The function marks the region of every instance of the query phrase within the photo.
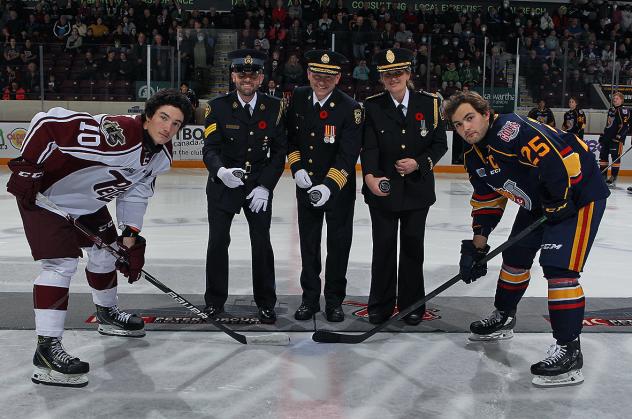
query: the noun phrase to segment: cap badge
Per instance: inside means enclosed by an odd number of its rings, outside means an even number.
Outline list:
[[[395,56],[393,52],[389,49],[386,54],[386,60],[390,63],[392,64],[395,60]]]
[[[326,64],[330,62],[330,56],[329,58],[328,54],[323,54],[321,58],[321,62]]]
[[[253,61],[253,58],[249,55],[247,55],[244,59],[244,64],[248,65],[252,65]]]

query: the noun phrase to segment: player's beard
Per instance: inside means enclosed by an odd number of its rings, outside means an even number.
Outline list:
[[[258,88],[256,82],[253,81],[248,84],[241,82],[236,85],[237,90],[242,96],[249,97],[253,96],[255,92],[256,92]]]

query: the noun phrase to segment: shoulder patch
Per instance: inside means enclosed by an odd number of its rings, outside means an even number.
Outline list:
[[[520,128],[520,124],[516,122],[512,121],[507,121],[498,133],[498,137],[505,142],[509,142],[517,137]]]
[[[209,116],[211,112],[211,108],[210,104],[207,103],[206,107],[205,108],[204,117],[205,119]]]
[[[107,144],[112,147],[115,147],[119,145],[125,145],[126,141],[123,131],[121,127],[118,122],[106,119],[104,119],[101,125],[101,130],[105,137]]]

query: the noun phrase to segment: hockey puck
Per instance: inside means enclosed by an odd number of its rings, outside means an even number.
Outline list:
[[[383,179],[379,181],[378,187],[381,193],[390,193],[391,186],[389,180],[385,179]]]
[[[232,171],[233,176],[234,176],[239,179],[242,179],[244,176],[244,171],[242,170],[237,169]]]
[[[318,190],[314,190],[309,193],[309,199],[312,204],[314,204],[318,202],[322,197],[322,193]]]

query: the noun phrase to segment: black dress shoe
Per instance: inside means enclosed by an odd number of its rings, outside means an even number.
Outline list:
[[[380,324],[386,322],[391,317],[387,315],[377,314],[369,314],[369,322],[372,324]]]
[[[326,313],[325,311],[327,321],[332,322],[342,322],[344,319],[345,315],[340,304],[338,306],[331,308],[326,308]]]
[[[316,313],[320,310],[319,307],[316,307],[310,306],[304,303],[302,303],[296,311],[294,315],[295,320],[303,321],[311,319],[314,315]]]
[[[421,312],[414,312],[404,317],[404,322],[409,325],[418,325],[423,319],[423,315],[425,311],[425,310]]]
[[[206,306],[202,311],[210,317],[213,317],[219,314],[224,312],[224,307],[211,304]]]
[[[276,322],[277,318],[275,311],[273,308],[266,308],[260,307],[259,309],[258,316],[261,323],[266,324],[273,324]]]

